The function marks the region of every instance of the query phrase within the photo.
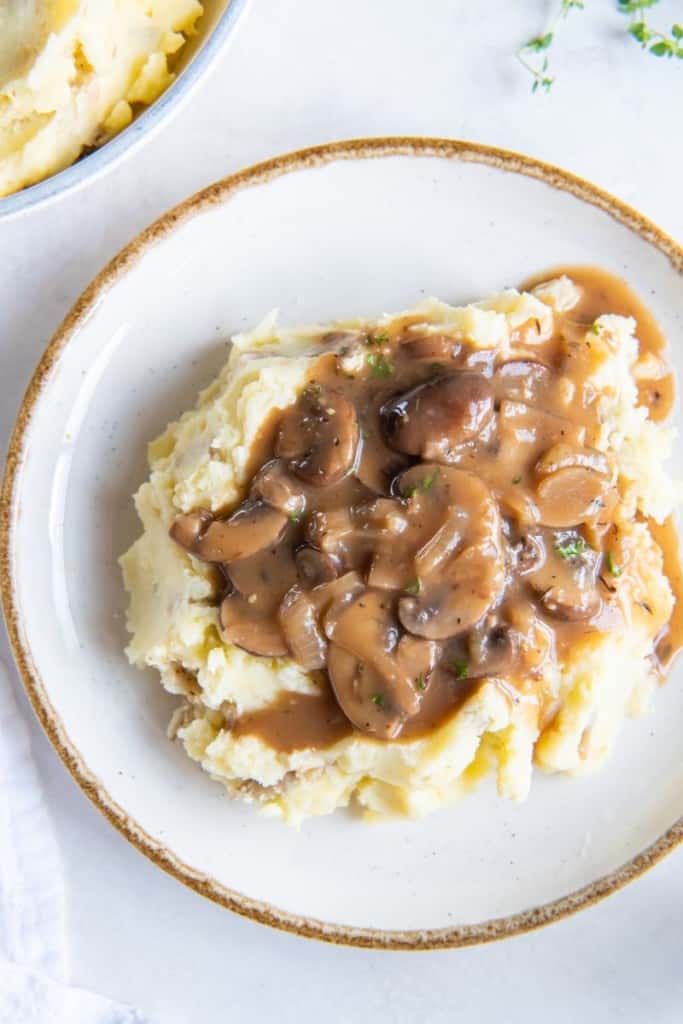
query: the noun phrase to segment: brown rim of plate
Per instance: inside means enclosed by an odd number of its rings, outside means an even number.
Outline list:
[[[0,499],[0,582],[4,614],[13,654],[31,704],[47,736],[78,785],[118,831],[159,867],[207,898],[247,918],[305,937],[364,948],[414,950],[462,947],[502,939],[554,922],[593,904],[637,878],[683,841],[683,816],[647,848],[615,870],[572,893],[541,906],[485,922],[437,929],[391,931],[338,925],[301,917],[245,896],[192,869],[133,822],[90,771],[68,737],[33,662],[32,655],[21,628],[14,587],[11,554],[14,495],[22,462],[24,439],[34,409],[64,347],[104,293],[153,245],[194,214],[229,198],[245,188],[269,182],[283,174],[327,164],[332,161],[401,156],[439,157],[474,162],[532,177],[599,208],[667,256],[674,268],[683,275],[683,248],[640,213],[598,187],[566,171],[515,152],[464,141],[437,138],[389,137],[335,142],[301,150],[256,164],[205,188],[164,214],[116,255],[93,280],[64,319],[41,358],[23,398],[9,444]]]

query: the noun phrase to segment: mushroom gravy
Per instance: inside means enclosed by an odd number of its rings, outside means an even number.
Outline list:
[[[569,311],[555,314],[555,333],[546,338],[534,319],[518,327],[510,356],[470,345],[463,337],[427,329],[411,317],[393,321],[390,329],[342,330],[324,333],[306,385],[294,405],[270,418],[251,454],[253,471],[247,497],[237,508],[216,516],[201,509],[175,517],[170,536],[189,553],[220,568],[220,622],[224,639],[264,658],[290,656],[320,682],[320,696],[286,693],[272,706],[241,716],[231,728],[236,735],[256,734],[281,751],[328,746],[357,729],[379,740],[424,736],[454,713],[484,679],[496,679],[511,700],[537,699],[543,720],[553,716],[553,701],[544,692],[547,662],[561,660],[580,635],[624,626],[615,592],[627,556],[612,517],[618,501],[615,466],[593,443],[600,424],[599,403],[588,378],[601,313],[635,316],[640,344],[639,398],[657,421],[668,413],[674,393],[671,373],[662,356],[664,341],[653,319],[622,281],[592,267],[564,270],[582,288],[582,300]],[[666,637],[667,659],[681,643],[676,613]]]

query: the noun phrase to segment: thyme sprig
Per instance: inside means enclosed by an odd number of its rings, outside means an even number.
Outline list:
[[[648,22],[646,12],[657,5],[661,0],[616,0],[616,11],[631,18],[626,31],[644,50],[656,57],[683,58],[683,24],[675,22],[667,33],[658,30]],[[559,6],[546,31],[521,45],[516,52],[517,59],[531,76],[531,88],[534,93],[540,89],[549,93],[556,78],[550,69],[549,51],[563,22],[571,11],[585,9],[585,0],[560,0]]]

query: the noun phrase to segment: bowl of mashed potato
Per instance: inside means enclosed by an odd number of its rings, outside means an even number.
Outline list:
[[[0,216],[16,213],[55,197],[103,172],[158,126],[181,103],[214,60],[229,37],[245,0],[172,0],[144,3],[140,0],[103,0],[95,5],[83,0],[29,0],[0,6]]]

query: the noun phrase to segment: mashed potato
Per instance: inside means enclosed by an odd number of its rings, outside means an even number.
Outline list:
[[[292,824],[352,804],[371,816],[420,815],[455,801],[489,770],[496,771],[500,795],[522,801],[529,791],[534,761],[545,772],[588,773],[598,768],[609,751],[625,714],[642,714],[658,678],[651,656],[653,639],[672,614],[673,597],[663,570],[662,553],[649,532],[646,516],[662,521],[672,510],[677,494],[662,465],[671,447],[672,432],[652,421],[639,404],[634,372],[640,356],[633,319],[604,315],[594,324],[585,350],[587,378],[599,397],[601,424],[594,445],[612,457],[618,469],[619,506],[616,515],[625,568],[614,581],[614,597],[627,628],[586,634],[564,660],[545,668],[543,705],[536,685],[513,700],[495,680],[484,680],[450,719],[422,738],[382,742],[357,731],[324,749],[278,750],[256,735],[233,735],[230,725],[239,715],[271,705],[284,691],[315,693],[315,682],[291,660],[257,657],[222,640],[209,569],[172,542],[167,531],[175,515],[201,507],[216,511],[237,502],[244,494],[251,446],[270,410],[289,406],[302,388],[322,334],[345,327],[389,330],[397,318],[386,317],[371,325],[359,323],[299,329],[281,328],[273,315],[252,333],[237,335],[223,373],[200,395],[198,404],[149,446],[150,476],[135,498],[144,533],[121,560],[130,602],[128,625],[133,638],[126,652],[134,665],[158,669],[165,688],[183,699],[170,727],[190,756],[233,794]],[[539,338],[551,336],[555,318],[577,302],[577,288],[565,276],[528,294],[509,290],[472,305],[457,308],[431,299],[400,315],[420,324],[421,333],[455,334],[474,349],[514,355],[529,345],[523,326],[533,321]]]
[[[0,196],[7,195],[57,172],[75,161],[85,147],[100,145],[125,127],[131,120],[136,106],[152,103],[173,79],[168,59],[182,47],[203,10],[199,0],[43,0],[22,0],[0,5]]]

